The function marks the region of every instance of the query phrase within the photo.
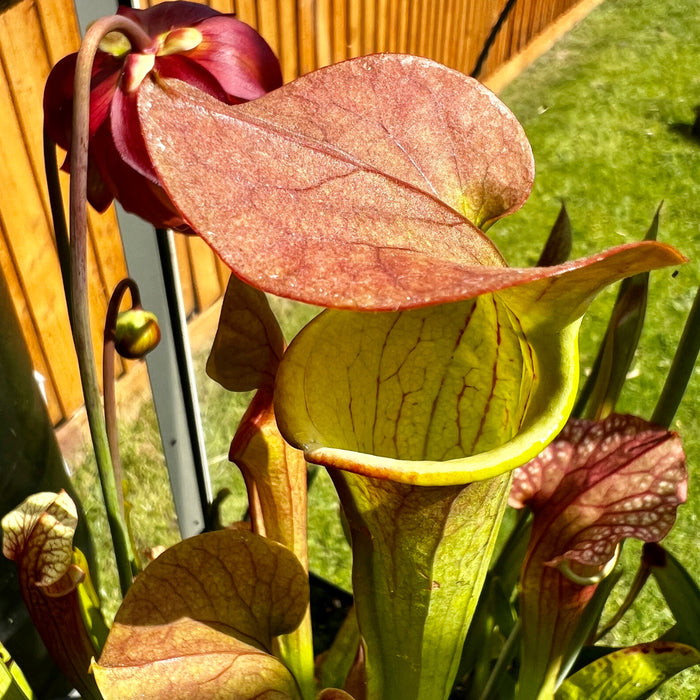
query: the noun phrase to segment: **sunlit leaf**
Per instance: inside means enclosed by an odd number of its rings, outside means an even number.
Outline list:
[[[531,268],[526,271],[506,268],[499,252],[479,228],[517,209],[529,194],[534,170],[530,148],[522,128],[504,105],[478,82],[427,59],[389,53],[357,58],[313,72],[255,101],[230,108],[188,86],[172,81],[142,87],[139,108],[149,153],[168,192],[189,223],[242,279],[266,291],[311,303],[339,308],[398,309],[461,299],[563,272],[554,268]],[[198,134],[197,150],[193,153],[192,134]],[[206,147],[208,158],[198,155]]]
[[[353,592],[364,648],[368,688],[366,696],[394,700],[420,698],[442,699],[448,697],[458,669],[463,644],[474,612],[496,539],[510,481],[509,474],[463,486],[421,487],[332,470],[331,475],[338,490],[350,528],[353,554]]]
[[[597,422],[573,419],[549,447],[538,457],[516,472],[509,503],[516,507],[528,506],[536,513],[529,553],[537,545],[538,559],[547,548],[546,561],[551,567],[566,559],[587,566],[603,565],[613,556],[616,545],[622,538],[633,537],[648,542],[658,541],[666,535],[675,521],[677,507],[685,501],[687,493],[687,473],[682,445],[677,435],[634,416],[613,415],[604,421]],[[546,518],[546,531],[542,526]]]
[[[658,641],[621,649],[605,656],[584,667],[565,681],[556,694],[556,700],[589,700],[593,697],[597,700],[643,700],[647,698],[667,680],[679,672],[700,662],[700,652],[693,648],[682,644]]]
[[[583,615],[597,615],[588,608],[604,568],[614,556],[616,546],[623,538],[634,537],[646,541],[657,541],[665,536],[675,521],[676,509],[686,498],[687,474],[682,446],[678,436],[635,417],[613,415],[603,421],[573,420],[541,455],[516,472],[509,502],[516,507],[530,506],[534,513],[532,534],[521,572],[520,591],[520,612],[523,628],[523,653],[520,682],[523,693],[532,692],[546,682],[554,689],[564,659],[569,652]],[[569,575],[565,576],[556,566],[568,568]]]
[[[86,573],[74,563],[72,542],[77,524],[77,512],[74,502],[63,490],[59,494],[44,492],[31,496],[2,519],[3,543],[3,554],[17,564],[21,592],[34,624],[54,661],[85,698],[100,698],[93,680],[87,673],[95,650],[82,619],[78,588]]]
[[[21,670],[2,643],[0,643],[0,697],[4,700],[34,700],[35,696],[24,675]]]
[[[169,81],[166,89],[144,86],[140,109],[150,153],[170,193],[188,220],[240,277],[275,294],[334,306],[394,307],[456,297],[453,289],[466,265],[502,264],[500,254],[478,228],[518,208],[529,193],[533,175],[532,153],[520,125],[495,96],[473,80],[424,58],[377,54],[338,64],[305,76],[267,96],[233,111],[182,84]],[[198,134],[198,153],[206,142],[209,157],[182,159],[192,152],[192,133]]]
[[[265,387],[257,392],[242,419],[232,442],[228,458],[240,468],[245,481],[250,503],[249,511],[253,531],[285,546],[294,553],[303,567],[308,571],[307,516],[307,466],[303,453],[290,446],[282,437],[278,429],[273,408],[271,391]],[[313,650],[310,614],[308,609],[303,621],[294,632],[279,639],[280,655],[299,681],[313,683]]]
[[[594,419],[603,419],[613,412],[621,391],[634,358],[645,319],[649,282],[649,272],[643,272],[622,281],[611,315],[606,332],[590,374],[580,393],[574,412],[576,416]],[[658,209],[644,240],[655,240],[658,233],[659,212]]]
[[[165,551],[138,576],[118,612],[99,663],[92,666],[104,698],[162,697],[179,698],[235,697],[240,699],[278,696],[299,697],[294,677],[271,652],[273,637],[293,630],[302,619],[308,603],[308,580],[298,560],[284,547],[247,531],[227,530],[208,533],[186,540]]]
[[[306,326],[290,346],[280,366],[276,390],[276,411],[281,431],[287,440],[305,451],[307,460],[373,476],[420,484],[459,484],[503,473],[536,456],[561,428],[570,412],[577,381],[576,333],[579,319],[594,293],[610,281],[668,259],[662,248],[623,247],[595,257],[578,267],[569,264],[566,274],[538,280],[464,302],[386,314],[361,314],[328,309]]]
[[[284,349],[284,340],[280,328],[264,294],[231,276],[223,301],[221,316],[207,366],[208,375],[230,391],[250,391],[264,386],[271,387]]]

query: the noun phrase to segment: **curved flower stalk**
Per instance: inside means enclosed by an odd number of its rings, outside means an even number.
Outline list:
[[[128,10],[95,22],[87,33],[79,54],[69,58],[51,74],[45,96],[46,132],[71,151],[70,234],[71,321],[92,438],[116,556],[122,593],[130,586],[135,563],[118,502],[104,419],[99,411],[100,397],[91,343],[86,274],[87,225],[85,215],[86,197],[91,191],[96,207],[106,206],[117,192],[109,190],[109,182],[122,188],[122,204],[159,226],[178,226],[180,221],[158,182],[143,145],[135,113],[136,97],[147,75],[155,81],[173,73],[190,80],[222,99],[235,100],[264,92],[262,75],[269,74],[271,85],[278,84],[279,67],[268,46],[248,27],[230,24],[237,21],[192,3],[168,3],[141,13]],[[218,68],[207,65],[226,56],[225,65]],[[101,63],[100,45],[110,56]],[[226,32],[231,29],[234,43],[227,43]],[[229,89],[240,92],[241,98],[228,93]]]
[[[149,47],[133,47],[125,35],[114,31],[102,40],[92,68],[88,190],[88,200],[99,211],[104,211],[116,197],[124,207],[159,227],[183,228],[183,221],[165,193],[148,157],[141,135],[136,105],[138,93],[144,81],[178,78],[228,104],[254,99],[282,83],[279,64],[271,49],[254,30],[231,15],[222,14],[204,5],[190,2],[165,2],[144,10],[120,7],[117,14],[135,23],[152,39]],[[73,84],[78,54],[74,53],[61,60],[53,69],[46,84],[44,103],[46,129],[53,141],[69,152],[63,167],[68,170],[72,140]]]
[[[677,507],[686,500],[687,474],[682,446],[677,435],[635,417],[613,414],[603,421],[572,420],[550,446],[539,456],[516,472],[509,502],[514,507],[530,506],[534,514],[532,533],[521,572],[520,587],[520,611],[523,638],[519,698],[550,698],[568,670],[572,640],[588,604],[623,538],[632,537],[648,542],[659,542],[674,524]]]

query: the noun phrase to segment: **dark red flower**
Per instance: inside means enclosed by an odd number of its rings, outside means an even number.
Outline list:
[[[185,81],[224,102],[234,104],[252,100],[282,85],[279,62],[268,45],[252,28],[230,15],[220,13],[206,6],[189,2],[165,2],[144,10],[119,7],[118,14],[127,17],[143,28],[154,40],[147,52],[134,52],[126,36],[117,32],[107,35],[101,44],[92,69],[89,135],[88,200],[99,211],[104,211],[115,198],[127,209],[159,227],[186,228],[178,212],[165,193],[148,156],[141,132],[137,109],[138,92],[145,79],[176,78]],[[52,70],[45,87],[44,106],[46,130],[53,141],[69,152],[71,144],[74,79],[77,57],[77,52],[64,58]],[[70,153],[62,167],[69,170]]]

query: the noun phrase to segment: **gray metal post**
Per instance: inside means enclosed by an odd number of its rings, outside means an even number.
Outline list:
[[[205,510],[212,499],[189,344],[178,280],[171,278],[169,271],[177,270],[171,232],[158,231],[159,242],[151,225],[117,207],[118,216],[129,274],[139,283],[143,306],[158,316],[162,336],[160,344],[146,359],[155,407],[181,533],[185,538],[203,531],[205,524]]]

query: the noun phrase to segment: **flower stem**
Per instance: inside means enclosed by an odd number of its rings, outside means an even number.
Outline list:
[[[123,475],[119,447],[118,431],[116,411],[115,378],[115,335],[117,319],[121,303],[127,290],[131,293],[132,306],[140,306],[140,297],[138,287],[133,279],[127,278],[119,282],[110,298],[105,323],[103,349],[103,379],[104,413],[111,459],[121,517],[126,520],[124,504],[122,481]]]
[[[53,227],[66,301],[71,323],[72,325],[72,296],[70,284],[70,243],[63,205],[56,154],[56,147],[44,128],[43,146],[44,165],[51,211]]]
[[[105,421],[101,406],[101,400],[95,358],[91,340],[88,294],[87,265],[87,176],[90,100],[90,86],[93,62],[101,39],[111,31],[123,31],[137,48],[148,49],[152,39],[133,22],[123,17],[113,16],[97,20],[87,32],[78,55],[75,77],[73,116],[73,134],[71,150],[70,211],[70,241],[71,255],[70,270],[72,297],[73,338],[77,353],[86,409],[117,566],[122,594],[126,593],[133,579],[132,567],[133,555],[126,526],[120,510]]]

